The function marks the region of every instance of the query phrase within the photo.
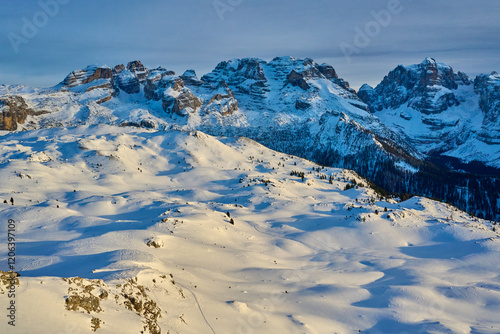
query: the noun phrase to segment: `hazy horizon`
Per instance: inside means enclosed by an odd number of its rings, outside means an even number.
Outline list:
[[[112,66],[134,60],[140,60],[148,67],[162,66],[180,73],[187,69],[195,69],[199,76],[208,73],[221,61],[235,58],[256,57],[268,61],[277,56],[309,57],[320,63],[326,62],[334,67],[339,75],[357,89],[365,82],[375,86],[391,70],[400,64],[408,65],[421,62],[425,57],[431,57],[471,76],[498,70],[499,38],[500,24],[496,17],[500,9],[500,3],[483,0],[472,3],[464,0],[451,3],[437,3],[430,1],[394,0],[365,2],[316,1],[305,5],[301,2],[278,0],[271,3],[262,0],[166,1],[154,0],[142,5],[128,0],[117,6],[110,2],[87,1],[83,3],[69,0],[29,0],[22,3],[12,2],[3,5],[0,45],[0,84],[22,84],[40,87],[52,86],[60,82],[71,71],[95,64]]]

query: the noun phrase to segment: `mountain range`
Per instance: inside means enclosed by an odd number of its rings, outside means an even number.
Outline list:
[[[421,195],[446,201],[476,215],[490,219],[500,219],[500,75],[494,72],[478,76],[473,80],[463,73],[427,57],[421,64],[396,67],[374,88],[364,84],[357,93],[329,64],[319,64],[308,58],[277,57],[268,62],[254,58],[234,59],[219,63],[213,71],[198,78],[194,70],[187,70],[181,76],[163,67],[148,69],[139,61],[113,67],[93,65],[71,73],[57,86],[43,89],[20,86],[0,85],[0,128],[9,131],[106,123],[112,125],[139,127],[158,130],[170,129],[197,130],[216,136],[246,136],[272,149],[306,158],[323,165],[353,169],[379,186],[382,193],[392,193],[405,198],[413,194]]]

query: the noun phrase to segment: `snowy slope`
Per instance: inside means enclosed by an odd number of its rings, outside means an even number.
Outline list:
[[[71,73],[57,86],[47,89],[36,89],[20,86],[0,86],[0,129],[20,130],[99,124],[104,124],[161,130],[168,129],[199,130],[214,136],[246,136],[274,150],[299,156],[321,164],[351,169],[388,191],[396,193],[412,193],[439,199],[452,203],[469,212],[491,219],[500,219],[500,178],[489,178],[499,174],[500,148],[499,112],[500,88],[498,74],[478,76],[473,82],[462,72],[455,73],[451,67],[427,57],[421,64],[396,67],[375,89],[365,86],[356,94],[330,65],[317,63],[308,58],[279,57],[269,61],[253,58],[234,59],[221,62],[213,71],[198,78],[194,70],[187,70],[181,76],[163,67],[148,69],[138,61],[112,67],[94,65]]]
[[[11,133],[2,136],[0,144],[0,200],[13,198],[14,204],[0,204],[0,218],[16,220],[17,238],[16,270],[21,274],[17,288],[17,319],[15,328],[8,326],[5,319],[0,322],[0,333],[90,333],[93,327],[99,333],[291,333],[500,333],[500,269],[494,265],[499,259],[500,243],[492,223],[472,217],[448,205],[418,197],[402,202],[382,199],[354,173],[346,170],[321,167],[302,159],[270,150],[247,138],[215,138],[198,131],[159,131],[102,124]],[[0,304],[5,306],[10,301],[1,284]],[[0,270],[6,270],[6,253],[4,248],[0,254]],[[3,224],[0,237],[6,241],[6,230]],[[353,181],[359,186],[345,190]]]

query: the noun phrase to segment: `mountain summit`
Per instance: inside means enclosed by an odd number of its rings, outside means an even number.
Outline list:
[[[473,83],[469,80],[468,76],[461,72],[455,73],[451,67],[445,64],[438,63],[432,58],[426,58],[419,64],[408,66],[400,65],[390,72],[375,89],[367,85],[362,86],[358,94],[362,100],[369,104],[372,112],[379,111],[389,108],[397,108],[406,105],[427,115],[436,114],[442,112],[450,107],[460,105],[459,98],[455,95],[455,91],[461,86],[467,86]]]
[[[460,71],[456,73],[450,66],[438,63],[432,58],[426,58],[422,63],[409,66],[399,66],[389,73],[375,89],[365,84],[357,94],[369,106],[370,111],[389,127],[405,136],[418,151],[430,157],[443,157],[454,158],[467,163],[479,160],[489,166],[500,167],[500,159],[498,148],[500,141],[499,124],[500,109],[499,105],[500,87],[498,74],[480,75],[473,81],[465,74]]]

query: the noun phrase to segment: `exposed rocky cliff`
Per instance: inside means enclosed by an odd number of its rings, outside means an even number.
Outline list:
[[[472,84],[469,78],[462,72],[454,73],[452,68],[444,64],[439,64],[432,58],[426,58],[422,63],[410,66],[399,66],[388,74],[375,89],[365,84],[360,90],[358,95],[363,101],[369,105],[372,112],[379,111],[388,108],[397,108],[405,104],[427,115],[437,114],[453,106],[458,106],[460,102],[455,93],[459,86]]]
[[[28,106],[23,98],[19,96],[10,96],[8,97],[0,97],[0,130],[14,131],[18,128],[18,124],[24,124],[28,115],[34,115],[41,114],[41,112],[36,112]]]

